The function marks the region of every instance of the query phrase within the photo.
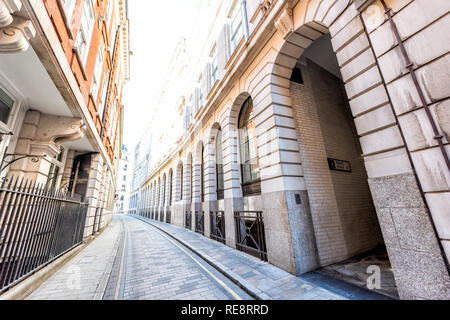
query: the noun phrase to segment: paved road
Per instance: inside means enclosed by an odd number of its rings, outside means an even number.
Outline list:
[[[155,228],[139,220],[125,216],[116,216],[108,229],[72,260],[30,295],[28,299],[48,299],[52,300],[73,299],[93,300],[98,299],[113,300],[117,299],[150,300],[171,300],[175,299],[204,300],[224,299],[228,300],[251,299],[246,293],[189,250],[165,235]]]

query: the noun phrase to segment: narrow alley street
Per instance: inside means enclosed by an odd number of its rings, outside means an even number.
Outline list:
[[[69,300],[73,299],[90,300],[158,300],[167,299],[188,300],[234,300],[251,299],[251,297],[189,250],[174,242],[155,228],[135,218],[120,215],[115,217],[110,226],[86,248],[27,298],[35,300]]]
[[[148,219],[138,219],[132,216],[116,215],[111,223],[104,232],[31,294],[26,298],[33,300],[217,300],[251,300],[255,297],[266,299],[311,299],[328,300],[345,299],[344,297],[294,276],[278,268],[188,230]],[[222,272],[218,271],[193,251],[200,253],[214,263]],[[239,286],[223,274],[233,274],[234,280],[239,278]],[[175,239],[181,240],[195,250],[191,250]],[[174,238],[166,234],[170,231]],[[240,288],[245,287],[246,291]]]

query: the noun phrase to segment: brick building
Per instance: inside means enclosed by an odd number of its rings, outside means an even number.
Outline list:
[[[123,87],[129,78],[129,50],[127,0],[0,0],[0,89],[2,106],[1,133],[2,178],[7,182],[11,177],[28,179],[39,185],[66,193],[73,198],[88,204],[87,216],[84,233],[85,238],[100,229],[111,220],[114,198],[116,177],[122,142],[121,124],[123,111],[122,98]]]
[[[450,93],[449,54],[450,2],[446,0],[248,0],[201,2],[198,23],[184,47],[177,49],[168,74],[171,79],[164,96],[155,107],[160,115],[148,125],[152,132],[152,156],[147,177],[141,185],[137,207],[139,214],[189,228],[237,249],[253,254],[294,274],[300,274],[325,267],[358,255],[381,245],[385,246],[400,297],[404,299],[450,299],[449,261],[450,257],[450,168],[448,159],[449,109]]]

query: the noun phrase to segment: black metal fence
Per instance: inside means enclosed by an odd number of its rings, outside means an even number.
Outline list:
[[[204,234],[204,212],[202,211],[196,211],[195,214],[195,230],[197,233]]]
[[[69,199],[66,195],[60,192],[47,189],[28,180],[10,179],[8,183],[3,182],[0,187],[0,293],[55,259],[82,242],[87,210],[87,204]]]
[[[186,211],[185,214],[185,228],[190,229],[192,228],[192,213],[190,211]]]
[[[225,218],[224,211],[210,211],[210,228],[211,232],[210,237],[213,239],[222,243],[226,243],[225,232]]]
[[[241,251],[248,253],[260,258],[262,260],[267,261],[267,254],[265,238],[263,215],[261,211],[234,211],[236,238],[236,248]]]

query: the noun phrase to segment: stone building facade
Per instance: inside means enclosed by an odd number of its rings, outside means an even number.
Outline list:
[[[119,153],[121,148],[122,88],[129,77],[128,24],[125,0],[0,0],[0,86],[2,102],[1,137],[2,179],[22,177],[47,188],[64,192],[72,198],[89,204],[84,234],[85,238],[102,228],[111,220]]]
[[[200,63],[179,73],[182,85],[176,86],[181,98],[171,105],[162,105],[178,112],[176,136],[156,136],[152,142],[152,161],[137,204],[139,214],[161,219],[179,226],[187,226],[186,219],[203,212],[205,237],[211,237],[211,219],[218,219],[209,212],[224,212],[225,245],[242,249],[242,236],[251,225],[239,218],[240,214],[261,212],[264,223],[262,235],[268,262],[297,275],[341,261],[373,248],[381,242],[385,244],[400,296],[404,299],[450,299],[449,261],[450,257],[450,177],[448,136],[450,128],[450,89],[449,56],[450,2],[446,0],[290,0],[242,1],[220,1],[211,11],[217,13],[204,40],[203,52],[195,53],[188,47],[179,60],[186,62],[194,56]],[[159,133],[158,120],[149,124]],[[195,231],[197,223],[191,222],[190,227]]]

